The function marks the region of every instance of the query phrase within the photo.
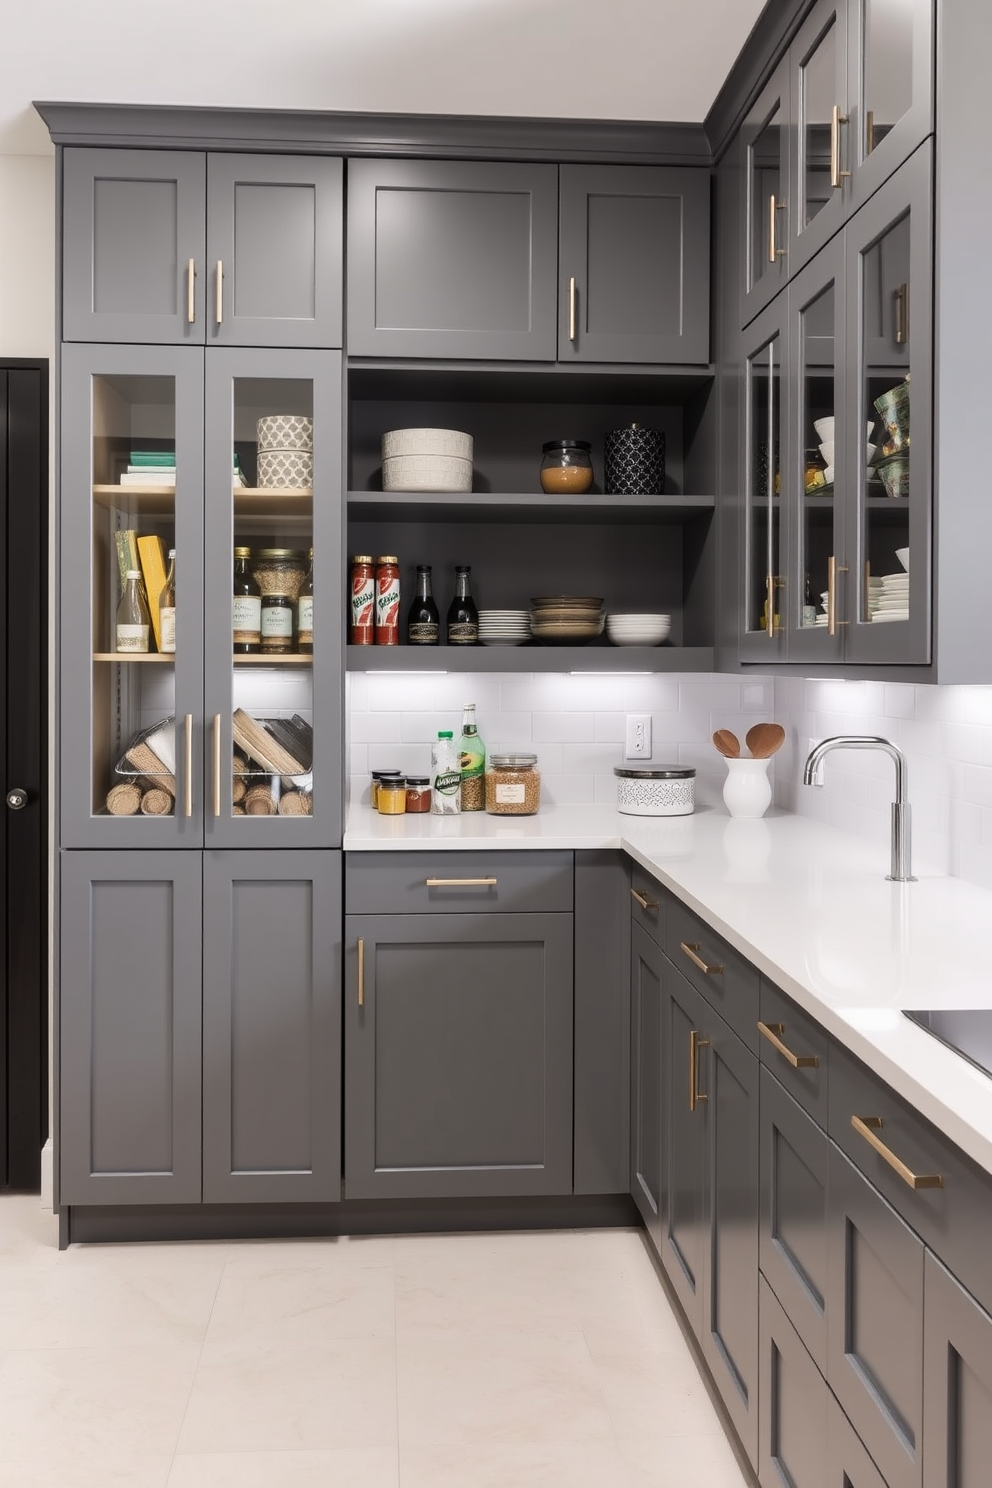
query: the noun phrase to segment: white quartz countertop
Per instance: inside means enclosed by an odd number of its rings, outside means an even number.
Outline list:
[[[992,925],[992,893],[958,879],[934,873],[914,862],[917,883],[888,883],[889,841],[864,841],[803,817],[773,811],[757,822],[729,818],[722,810],[701,809],[686,817],[646,818],[623,815],[610,806],[545,806],[535,817],[491,817],[486,815],[382,817],[365,805],[351,808],[344,838],[345,851],[449,849],[570,849],[620,848],[698,913],[717,931],[986,1170],[992,1173],[992,1080],[902,1015],[902,1009],[992,1008],[992,964],[986,944]]]

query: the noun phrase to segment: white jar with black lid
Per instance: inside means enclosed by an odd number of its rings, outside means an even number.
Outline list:
[[[680,816],[690,814],[694,811],[694,788],[695,768],[670,765],[659,765],[640,769],[615,767],[614,772],[617,778],[618,811],[625,814],[648,816]]]

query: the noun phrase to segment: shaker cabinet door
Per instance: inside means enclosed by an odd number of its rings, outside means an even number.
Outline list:
[[[656,1252],[661,1253],[663,1157],[662,1062],[663,982],[671,973],[666,957],[637,923],[631,925],[631,1159],[630,1190],[645,1225],[648,1236]]]
[[[114,149],[68,148],[63,152],[63,199],[62,330],[63,340],[171,344],[204,342],[204,285],[201,273],[204,247],[205,156],[199,153]]]
[[[709,293],[710,175],[706,169],[605,166],[561,166],[560,173],[558,360],[635,363],[707,363],[709,359]]]
[[[976,1488],[988,1480],[992,1451],[992,1319],[928,1250],[925,1275],[924,1482],[927,1488]]]
[[[444,161],[356,160],[348,165],[348,236],[347,351],[352,355],[555,360],[557,167],[544,165]]]
[[[663,1001],[662,1049],[664,1057],[662,1087],[662,1125],[664,1133],[662,1183],[665,1197],[660,1258],[697,1336],[701,1335],[704,1270],[707,1260],[704,1205],[706,1172],[708,1063],[704,1061],[710,1050],[700,1041],[708,1039],[707,1026],[714,1018],[702,996],[668,966],[668,992]]]

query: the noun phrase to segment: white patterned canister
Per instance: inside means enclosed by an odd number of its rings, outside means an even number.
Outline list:
[[[617,778],[618,810],[625,814],[648,816],[678,816],[691,814],[694,809],[694,788],[695,768],[670,765],[660,765],[641,769],[614,768],[614,773]]]
[[[605,439],[604,482],[606,494],[642,495],[663,495],[665,478],[665,436],[662,432],[633,423],[629,426],[607,432]]]

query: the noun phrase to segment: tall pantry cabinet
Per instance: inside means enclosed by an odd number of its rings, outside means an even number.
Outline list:
[[[60,1173],[60,1205],[332,1201],[340,1196],[340,960],[342,719],[341,616],[332,599],[342,562],[341,437],[342,164],[336,159],[68,148],[62,151],[63,219],[60,482]],[[312,653],[292,640],[281,654],[233,654],[231,586],[234,544],[251,548],[259,575],[268,563],[257,550],[289,549],[304,572],[311,547],[317,596]],[[132,540],[155,607],[155,555],[176,548],[176,651],[118,652],[114,616]],[[259,455],[259,420],[274,415],[312,435],[312,475],[274,485]]]

